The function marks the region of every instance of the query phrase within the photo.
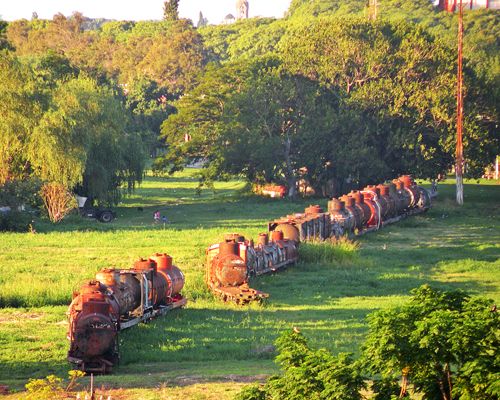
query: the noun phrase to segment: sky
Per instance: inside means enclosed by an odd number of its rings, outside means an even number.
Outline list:
[[[0,15],[3,20],[9,21],[23,18],[30,19],[33,12],[37,12],[39,18],[51,19],[55,13],[60,12],[67,16],[78,10],[85,16],[95,18],[103,18],[121,20],[144,20],[161,19],[163,12],[163,0],[144,0],[140,1],[134,0],[0,0]],[[191,18],[196,25],[201,10],[211,24],[219,24],[228,13],[236,15],[236,0],[179,0],[179,13],[182,18]],[[288,8],[291,0],[249,0],[249,17],[264,16],[272,16],[280,18]]]

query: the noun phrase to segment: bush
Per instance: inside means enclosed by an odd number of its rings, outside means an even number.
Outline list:
[[[385,384],[373,389],[382,391],[377,398],[382,398],[389,387],[397,385],[402,375],[401,393],[406,393],[409,385],[426,399],[443,399],[458,398],[464,400],[497,400],[500,394],[499,373],[500,358],[498,350],[499,344],[500,318],[492,300],[481,298],[470,298],[466,293],[459,291],[442,292],[425,285],[412,292],[411,300],[405,306],[376,312],[369,316],[370,331],[364,345],[364,362],[370,374],[380,374],[385,380]]]
[[[32,220],[31,216],[28,212],[11,211],[5,212],[0,212],[0,231],[25,232],[29,231]]]
[[[323,349],[316,350],[309,347],[305,338],[295,327],[293,331],[286,332],[277,339],[276,344],[279,353],[275,360],[282,368],[282,375],[274,376],[268,379],[265,385],[261,386],[254,385],[243,389],[237,396],[235,400],[263,400],[267,399],[296,400],[308,399],[313,400],[358,400],[362,399],[360,392],[365,386],[358,363],[353,361],[348,353],[335,356]]]
[[[9,206],[16,209],[21,206],[26,206],[34,209],[38,209],[43,205],[42,200],[39,194],[41,186],[41,182],[37,179],[33,178],[32,179],[16,180],[7,182],[2,186],[0,186],[0,206]]]

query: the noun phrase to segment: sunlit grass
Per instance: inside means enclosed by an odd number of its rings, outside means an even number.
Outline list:
[[[205,248],[230,230],[252,237],[265,230],[266,223],[273,218],[299,211],[314,201],[308,200],[294,202],[259,198],[240,191],[245,185],[237,181],[217,183],[214,191],[204,190],[198,198],[195,192],[197,182],[186,173],[171,179],[150,177],[117,208],[118,220],[107,225],[73,216],[59,225],[53,226],[44,221],[36,221],[37,234],[0,233],[0,380],[19,388],[31,377],[42,377],[54,372],[65,377],[68,366],[65,359],[67,349],[65,312],[73,291],[102,268],[112,266],[124,268],[131,266],[135,259],[160,251],[168,252],[186,275],[185,295],[189,298],[188,306],[152,323],[131,329],[121,335],[122,364],[113,376],[99,378],[99,384],[131,387],[156,385],[162,382],[177,382],[176,377],[197,375],[219,377],[234,373],[251,375],[274,372],[273,353],[266,350],[282,330],[298,325],[315,347],[324,347],[334,352],[346,351],[357,352],[366,332],[366,315],[376,309],[401,304],[411,289],[426,283],[445,289],[463,289],[500,301],[500,288],[498,274],[500,247],[500,225],[498,221],[500,190],[498,185],[465,185],[465,207],[457,207],[454,202],[454,187],[449,184],[440,184],[440,198],[428,213],[413,217],[375,233],[333,246],[328,243],[311,243],[300,247],[301,262],[277,274],[265,276],[251,282],[252,286],[271,294],[265,304],[242,307],[220,303],[206,289],[203,281]],[[153,224],[152,213],[157,209],[168,217],[170,224]]]

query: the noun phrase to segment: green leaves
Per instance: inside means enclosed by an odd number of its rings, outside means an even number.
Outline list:
[[[363,351],[364,364],[372,374],[379,373],[395,382],[402,371],[406,371],[417,392],[421,392],[427,398],[494,399],[490,396],[496,389],[498,362],[497,352],[500,323],[497,312],[492,310],[491,301],[484,299],[470,299],[464,292],[440,292],[425,285],[413,291],[411,301],[404,307],[374,313],[369,317],[370,330]]]
[[[47,182],[57,183],[72,191],[77,185],[80,193],[107,202],[117,201],[119,194],[119,188],[124,184],[130,188],[141,179],[144,166],[144,152],[140,137],[129,129],[129,117],[125,109],[112,90],[73,69],[64,57],[49,54],[41,58],[30,58],[27,64],[21,64],[16,58],[1,54],[0,59],[1,69],[0,96],[3,106],[0,121],[0,167],[0,185],[10,180],[21,180],[31,176]]]
[[[293,330],[284,332],[275,342],[279,353],[275,361],[281,366],[282,375],[271,377],[263,387],[253,386],[245,389],[237,396],[238,400],[284,399],[289,400],[360,400],[362,397],[359,392],[365,385],[361,375],[359,365],[353,361],[350,355],[342,353],[336,356],[323,349],[315,350],[309,347],[305,338],[295,327]]]

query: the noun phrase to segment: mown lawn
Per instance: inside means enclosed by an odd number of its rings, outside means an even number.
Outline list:
[[[184,293],[189,299],[188,306],[152,323],[134,328],[121,334],[122,363],[113,376],[97,378],[98,384],[106,387],[135,388],[133,392],[119,392],[119,398],[210,398],[208,392],[218,393],[217,399],[231,398],[241,382],[277,371],[269,347],[281,331],[298,325],[314,346],[326,347],[334,352],[347,351],[357,353],[366,332],[366,315],[376,309],[402,303],[411,289],[426,283],[445,289],[463,289],[478,295],[486,295],[498,302],[500,298],[500,226],[498,215],[500,201],[500,186],[488,182],[470,183],[465,186],[465,207],[454,205],[454,186],[450,183],[440,184],[440,193],[435,205],[427,214],[414,217],[376,233],[359,238],[359,250],[332,250],[322,243],[302,246],[302,262],[284,272],[259,279],[253,286],[271,294],[266,304],[241,307],[223,304],[213,298],[203,284],[204,248],[220,239],[224,233],[237,231],[251,237],[266,229],[267,220],[302,209],[315,200],[288,201],[260,198],[242,193],[244,185],[237,181],[217,183],[214,191],[204,190],[199,197],[195,194],[196,182],[187,172],[172,178],[149,177],[133,195],[125,199],[118,209],[118,220],[107,225],[73,216],[55,227],[41,220],[36,222],[37,234],[0,233],[0,383],[19,390],[29,378],[46,376],[52,372],[64,377],[69,367],[65,360],[67,348],[65,312],[73,291],[103,267],[129,267],[135,259],[160,251],[171,253],[176,264],[184,271],[187,281]],[[156,208],[166,215],[171,223],[154,225],[152,215]],[[179,397],[167,397],[162,390],[171,386],[177,387],[174,391]],[[146,396],[140,387],[156,388],[154,394]]]

